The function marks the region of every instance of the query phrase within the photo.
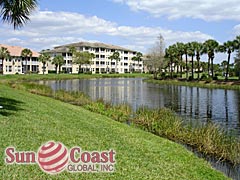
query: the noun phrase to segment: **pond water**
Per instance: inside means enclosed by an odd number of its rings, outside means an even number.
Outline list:
[[[55,90],[62,89],[69,91],[81,91],[88,95],[95,100],[101,98],[106,101],[111,102],[114,104],[123,103],[129,103],[135,111],[139,106],[147,106],[151,108],[167,107],[173,110],[185,119],[192,120],[197,120],[204,122],[212,121],[218,124],[235,135],[240,136],[240,91],[219,89],[210,89],[193,87],[170,85],[158,85],[144,82],[142,78],[104,78],[100,79],[80,79],[70,80],[48,81],[40,82],[50,86]]]

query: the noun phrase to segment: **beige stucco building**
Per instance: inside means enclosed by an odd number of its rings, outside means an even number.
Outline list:
[[[92,59],[92,63],[90,64],[86,64],[81,67],[84,72],[91,71],[93,74],[98,73],[111,73],[109,72],[125,73],[134,72],[132,71],[142,72],[143,70],[143,64],[141,60],[138,64],[138,62],[132,60],[132,56],[133,58],[135,56],[137,52],[135,51],[118,46],[101,43],[79,42],[78,43],[74,43],[55,47],[54,49],[46,51],[47,52],[51,54],[52,58],[58,55],[60,55],[64,57],[65,62],[63,66],[61,68],[62,71],[69,73],[78,73],[79,71],[79,66],[73,62],[72,58],[72,54],[68,51],[70,47],[75,47],[77,51],[88,51],[89,53],[93,53],[95,57]],[[120,56],[120,61],[116,62],[116,60],[112,60],[108,58],[115,52],[119,52]],[[50,64],[49,62],[49,70],[55,70],[55,66]]]
[[[45,68],[44,68],[42,63],[38,61],[39,53],[31,50],[32,52],[32,56],[27,58],[28,59],[23,58],[21,55],[22,50],[25,49],[25,48],[17,46],[12,46],[1,44],[0,43],[0,48],[3,47],[7,48],[10,54],[10,57],[6,59],[0,59],[0,72],[3,74],[15,74],[34,73],[43,74],[43,70],[45,69],[45,75],[48,71],[48,70],[47,64]],[[26,67],[26,71],[25,69]]]

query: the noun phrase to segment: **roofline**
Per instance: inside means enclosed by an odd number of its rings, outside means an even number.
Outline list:
[[[54,49],[63,48],[67,48],[72,46],[79,47],[85,47],[98,48],[102,48],[111,49],[120,50],[132,52],[138,52],[130,49],[129,49],[119,46],[115,45],[107,44],[99,42],[90,42],[84,41],[86,42],[81,41],[83,42],[72,43],[64,45],[54,47],[53,51]],[[51,49],[50,52],[52,51]],[[60,52],[62,51],[57,51]]]

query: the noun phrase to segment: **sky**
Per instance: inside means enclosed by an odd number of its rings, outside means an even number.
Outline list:
[[[55,46],[81,41],[100,42],[122,46],[130,49],[147,53],[152,46],[156,43],[160,34],[164,37],[166,47],[177,42],[187,42],[196,41],[203,42],[208,39],[214,39],[221,43],[229,40],[233,40],[237,35],[240,35],[240,5],[239,0],[230,0],[226,1],[218,0],[170,0],[94,0],[39,0],[38,8],[32,14],[28,23],[22,28],[15,31],[11,25],[0,23],[0,43],[16,46],[20,46],[32,49],[36,51],[40,51],[44,49],[51,49]],[[226,58],[226,54],[220,54],[215,57],[219,63]]]

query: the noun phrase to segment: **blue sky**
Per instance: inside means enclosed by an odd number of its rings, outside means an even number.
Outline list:
[[[171,1],[163,0],[77,0],[39,0],[39,8],[31,15],[31,21],[22,28],[14,31],[11,26],[1,23],[0,27],[0,42],[4,44],[17,45],[30,48],[39,51],[43,49],[53,48],[54,46],[81,41],[98,41],[122,46],[147,53],[149,48],[153,46],[156,41],[159,34],[162,34],[165,40],[166,47],[176,42],[185,42],[196,41],[203,42],[208,39],[214,38],[220,43],[234,39],[236,35],[240,35],[240,3],[236,0],[221,1],[217,0],[201,0],[197,1],[193,0],[173,0]],[[217,55],[217,61],[221,61],[226,57],[223,55]]]

